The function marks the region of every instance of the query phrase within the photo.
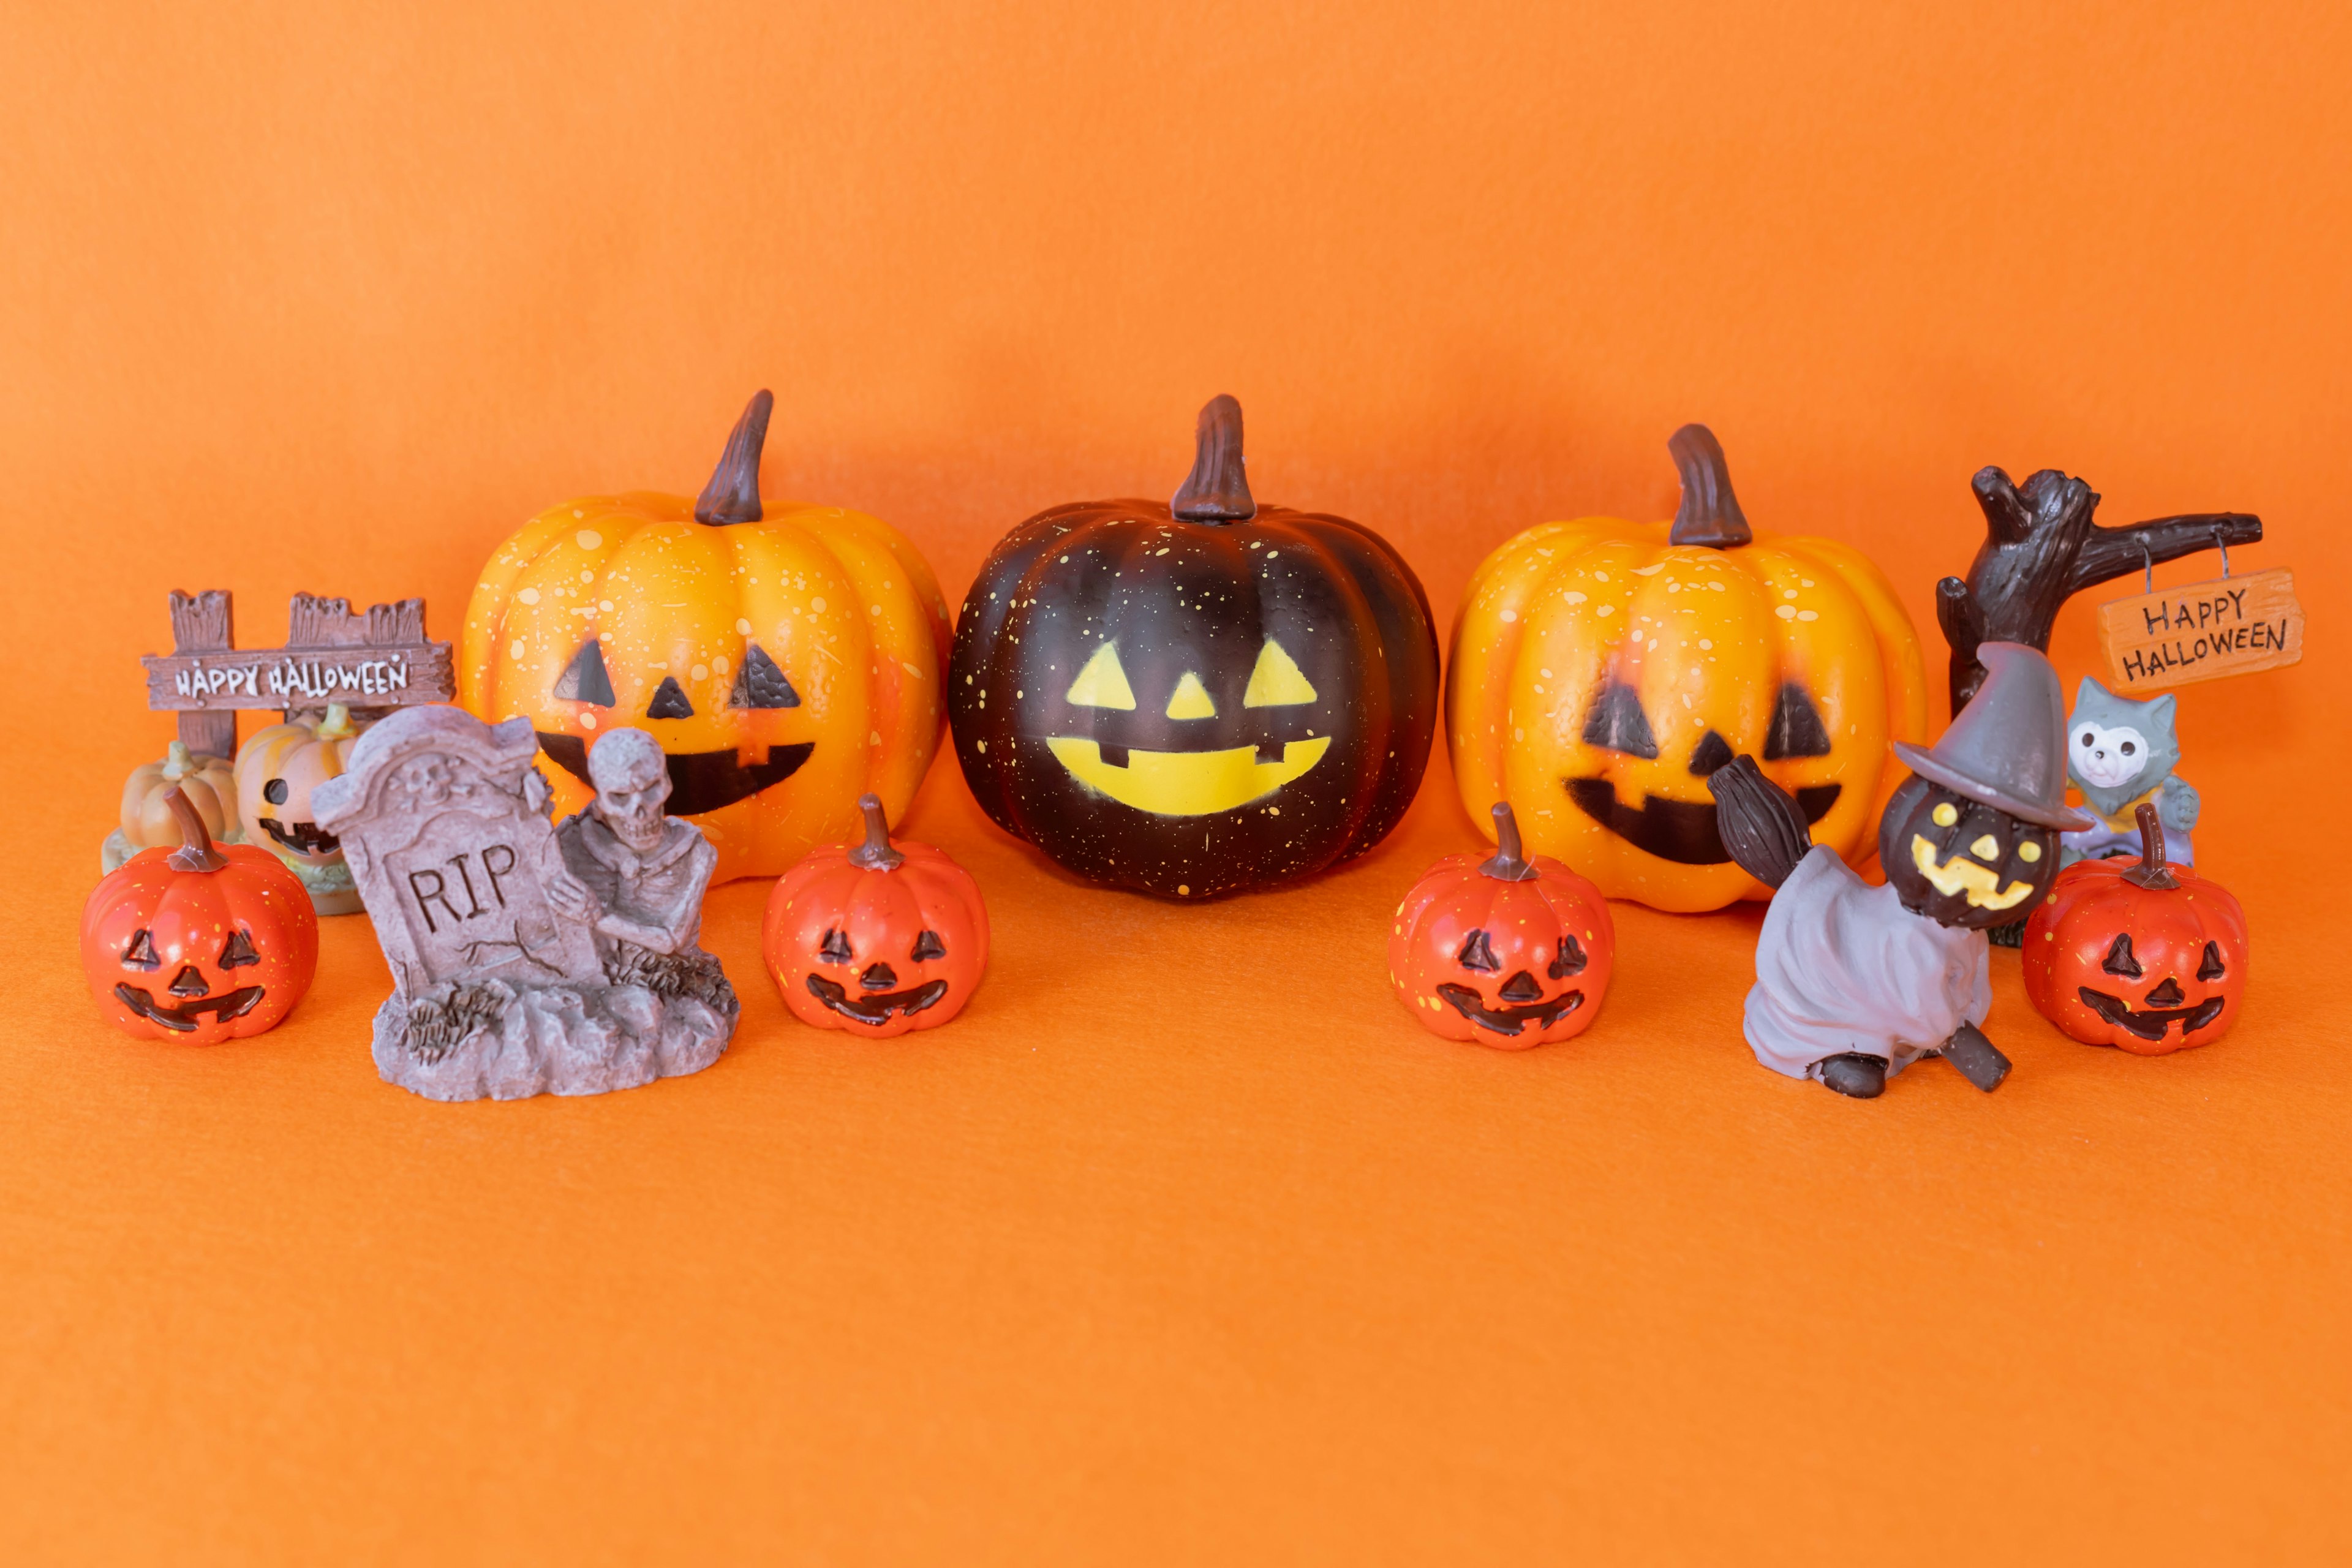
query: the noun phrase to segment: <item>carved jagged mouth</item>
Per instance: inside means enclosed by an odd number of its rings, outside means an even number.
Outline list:
[[[2161,1041],[2169,1025],[2177,1020],[2182,1025],[2182,1039],[2214,1021],[2225,1008],[2226,997],[2217,994],[2191,1008],[2132,1011],[2120,998],[2087,986],[2077,987],[2080,999],[2104,1020],[2146,1040]]]
[[[158,1003],[146,990],[125,983],[115,985],[116,995],[136,1014],[175,1032],[194,1032],[202,1015],[212,1013],[224,1022],[245,1015],[262,998],[265,989],[258,986],[240,987],[216,995],[204,996],[173,1005]]]
[[[744,767],[733,748],[688,753],[665,753],[672,787],[664,810],[672,816],[692,816],[716,811],[758,793],[793,775],[813,752],[813,742],[771,748],[767,762]],[[586,741],[574,735],[537,731],[541,750],[560,767],[593,787],[588,767]]]
[[[324,832],[311,822],[283,822],[272,817],[262,817],[260,822],[272,838],[293,853],[314,856],[332,853],[340,847],[336,836]]]
[[[1507,1036],[1518,1036],[1530,1023],[1539,1031],[1580,1007],[1585,996],[1580,989],[1570,991],[1550,1000],[1497,1009],[1487,1006],[1475,989],[1446,982],[1436,986],[1437,995],[1475,1026]]]
[[[1589,816],[1639,849],[1670,862],[1696,866],[1724,865],[1732,859],[1718,836],[1715,804],[1676,801],[1647,794],[1641,808],[1628,806],[1620,802],[1612,780],[1597,778],[1570,778],[1564,782],[1570,797]],[[1820,821],[1831,810],[1843,790],[1839,784],[1799,787],[1794,795],[1808,825]]]
[[[875,1026],[887,1022],[894,1013],[911,1016],[929,1008],[944,997],[949,988],[946,981],[933,981],[908,990],[852,997],[840,984],[813,973],[806,979],[807,989],[827,1008],[858,1022]]]

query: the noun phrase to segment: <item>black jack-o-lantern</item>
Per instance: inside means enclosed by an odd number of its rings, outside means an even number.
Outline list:
[[[2021,819],[1916,775],[1896,790],[1880,821],[1879,856],[1886,874],[1906,909],[1948,927],[1983,930],[2017,921],[2044,892],[2058,870],[2057,830]]]
[[[1400,555],[1374,532],[1342,518],[1255,505],[1243,472],[1240,407],[1223,395],[1202,410],[1196,466],[1171,504],[1129,500],[1057,507],[1018,526],[995,548],[963,604],[950,668],[950,715],[960,760],[977,800],[996,822],[1081,877],[1169,897],[1200,899],[1282,884],[1362,853],[1390,833],[1413,798],[1433,735],[1439,690],[1436,644],[1423,590]]]

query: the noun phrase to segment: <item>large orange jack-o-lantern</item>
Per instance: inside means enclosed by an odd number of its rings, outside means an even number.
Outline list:
[[[1750,753],[1802,809],[1815,841],[1857,865],[1868,861],[1878,810],[1902,775],[1890,743],[1926,739],[1926,679],[1915,631],[1886,581],[1860,552],[1827,539],[1753,534],[1733,494],[1721,447],[1705,426],[1691,425],[1668,443],[1683,477],[1683,506],[1672,524],[1592,518],[1538,525],[1505,542],[1474,574],[1456,618],[1447,679],[1447,736],[1462,800],[1475,815],[1496,798],[1511,801],[1531,847],[1575,865],[1605,892],[1680,913],[1709,910],[1769,891],[1731,860],[1719,834],[1706,776],[1736,756]]]
[[[700,826],[719,854],[715,880],[780,873],[817,845],[854,834],[860,795],[876,792],[892,811],[904,811],[934,755],[946,720],[940,692],[950,622],[930,566],[895,529],[859,511],[761,498],[757,477],[772,398],[761,391],[740,419],[710,483],[698,499],[646,492],[585,498],[550,508],[501,545],[483,569],[466,616],[458,668],[460,704],[489,722],[526,715],[538,732],[559,816],[583,808],[592,796],[585,758],[594,738],[617,725],[645,728],[663,744],[673,785],[667,810]]]
[[[318,924],[310,896],[297,878],[268,852],[249,845],[216,846],[188,795],[175,787],[165,797],[183,835],[182,847],[144,849],[102,880],[86,903],[79,940],[87,981],[108,1021],[135,1036],[203,1046],[260,1034],[278,1024],[305,994],[317,965]]]
[[[990,940],[985,908],[974,879],[944,853],[928,845],[890,838],[883,802],[870,794],[859,802],[866,824],[865,840],[816,850],[776,882],[762,921],[761,946],[766,963],[790,1011],[806,1024],[881,1038],[942,1025],[960,1014],[985,971]]]
[[[1591,1026],[1614,968],[1614,927],[1605,901],[1592,883],[1549,857],[1525,858],[1511,806],[1500,802],[1492,807],[1499,847],[1492,858],[1463,853],[1441,860],[1416,883],[1396,911],[1389,950],[1391,978],[1397,994],[1426,1027],[1447,1038],[1512,1050],[1567,1039]]]
[[[2144,838],[2142,858],[2083,860],[2064,869],[2026,924],[2021,958],[2029,999],[2041,1014],[2078,1042],[2118,1047],[2134,1055],[2160,1055],[2212,1043],[2229,1030],[2242,1007],[2247,976],[2247,925],[2236,898],[2188,866],[2165,861],[2163,830],[2156,805],[2142,803],[2135,816]]]

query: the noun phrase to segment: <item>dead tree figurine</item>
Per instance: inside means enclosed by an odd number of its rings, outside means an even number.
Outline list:
[[[1988,534],[1965,579],[1947,576],[1937,584],[1937,619],[1950,648],[1949,680],[1951,712],[1957,716],[1986,678],[1976,650],[1985,642],[2018,642],[2045,652],[2057,613],[2068,598],[2083,590],[2164,562],[2218,547],[2259,542],[2263,532],[2259,517],[2235,512],[2184,514],[2109,529],[2092,521],[2100,498],[2084,481],[2051,468],[2033,473],[2021,488],[1997,465],[1977,472],[1971,486],[1987,520]]]

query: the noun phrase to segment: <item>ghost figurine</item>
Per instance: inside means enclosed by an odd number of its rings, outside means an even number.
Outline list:
[[[1744,1035],[1761,1065],[1862,1100],[1883,1093],[1887,1079],[1923,1056],[1941,1056],[1982,1091],[1999,1087],[2011,1064],[1979,1029],[1991,1004],[1986,929],[2019,920],[2045,891],[2059,868],[2059,834],[2092,825],[2064,805],[2066,731],[2058,678],[2043,654],[2020,644],[1987,643],[1978,650],[1988,678],[1934,749],[1895,745],[1914,775],[1894,793],[1880,821],[1879,853],[1888,881],[1871,887],[1827,847],[1815,846],[1798,804],[1743,755],[1708,776],[1726,849],[1747,871],[1777,889],[1758,940],[1757,981],[1746,1002]]]
[[[2140,857],[2142,838],[2136,814],[2140,804],[2155,805],[2164,831],[2167,858],[2179,865],[2194,864],[2189,835],[2201,814],[2199,792],[2171,772],[2180,758],[2175,730],[2176,698],[2169,692],[2141,702],[2118,697],[2087,676],[2082,682],[2068,726],[2066,758],[2068,777],[2098,821],[2085,830],[2063,835],[2061,864],[2084,859]]]

